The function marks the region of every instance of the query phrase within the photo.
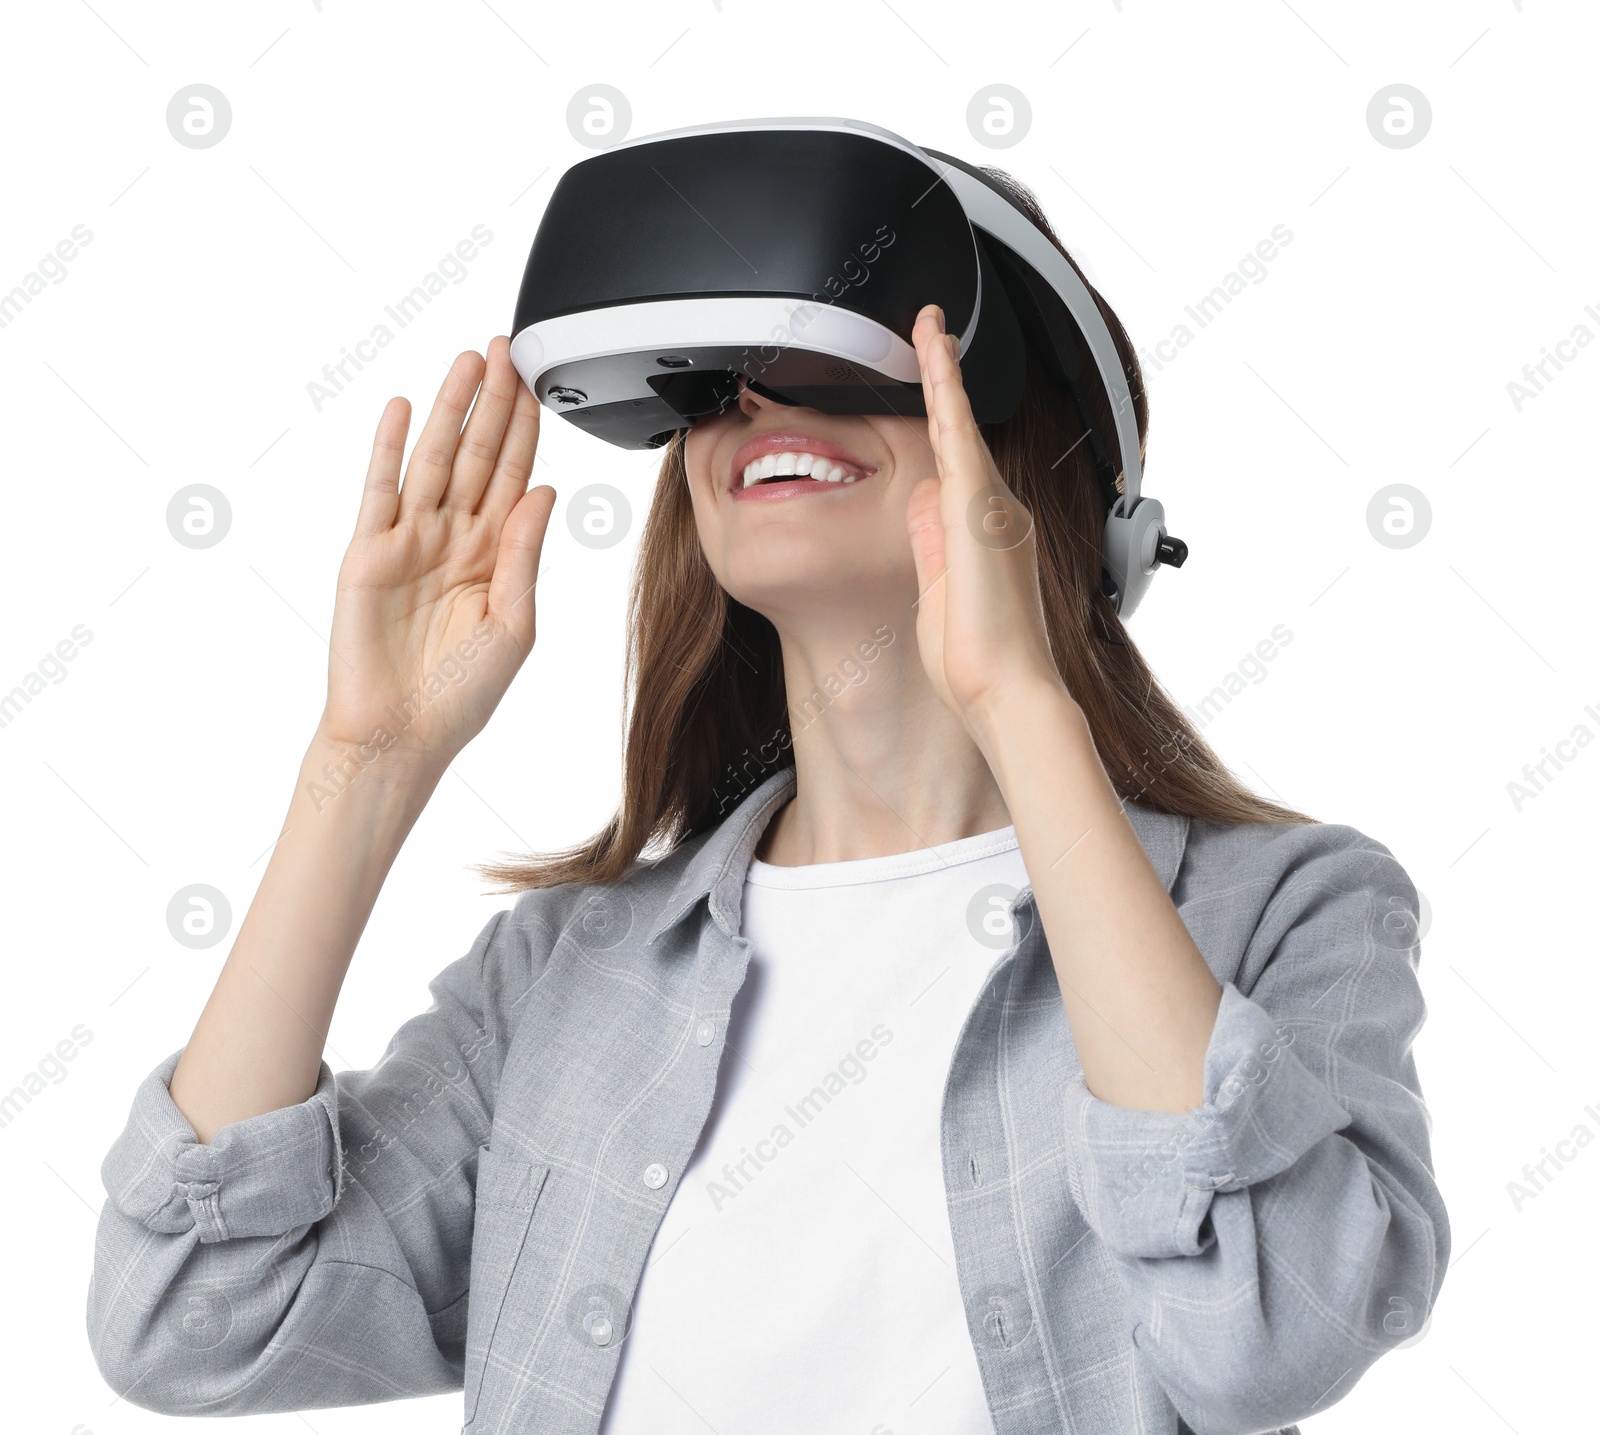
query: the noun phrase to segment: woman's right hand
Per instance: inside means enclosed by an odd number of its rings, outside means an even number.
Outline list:
[[[436,778],[487,721],[535,642],[534,590],[542,544],[556,495],[549,485],[525,491],[534,464],[540,407],[510,362],[508,337],[495,336],[485,357],[467,350],[452,365],[400,481],[411,408],[405,398],[392,398],[380,418],[354,536],[340,567],[330,647],[328,695],[316,738],[334,747],[382,748]]]

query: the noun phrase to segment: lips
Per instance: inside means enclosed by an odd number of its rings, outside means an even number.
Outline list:
[[[829,439],[794,431],[768,431],[751,437],[735,451],[729,466],[727,486],[734,497],[774,497],[797,492],[840,488],[872,474],[876,469]]]

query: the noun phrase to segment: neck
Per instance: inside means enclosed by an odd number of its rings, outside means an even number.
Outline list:
[[[925,675],[911,618],[898,614],[874,626],[859,619],[800,636],[780,631],[796,774],[796,795],[771,821],[757,849],[758,858],[779,865],[802,865],[899,854],[1006,827],[1011,820],[988,764],[955,714],[946,707]]]

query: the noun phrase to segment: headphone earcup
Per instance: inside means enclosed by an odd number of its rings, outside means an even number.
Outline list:
[[[1160,562],[1158,547],[1165,534],[1164,510],[1159,500],[1141,496],[1129,516],[1121,514],[1122,500],[1108,514],[1103,535],[1102,566],[1113,588],[1112,600],[1119,617],[1126,621],[1138,607]]]

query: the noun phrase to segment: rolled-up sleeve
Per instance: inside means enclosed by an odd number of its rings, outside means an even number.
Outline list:
[[[1328,1135],[1349,1125],[1352,1118],[1292,1052],[1293,1034],[1227,982],[1205,1058],[1205,1103],[1185,1114],[1130,1110],[1095,1099],[1080,1079],[1069,1087],[1067,1098],[1068,1141],[1089,1221],[1104,1242],[1121,1255],[1140,1257],[1199,1255],[1216,1237],[1206,1220],[1216,1193],[1238,1191],[1284,1172]]]
[[[468,952],[428,983],[433,1005],[400,1027],[376,1067],[335,1074],[321,1062],[315,1091],[304,1101],[230,1124],[201,1144],[167,1088],[182,1051],[169,1054],[138,1084],[127,1122],[101,1164],[105,1189],[87,1305],[87,1333],[99,1370],[118,1396],[144,1408],[175,1415],[239,1415],[370,1403],[462,1388],[477,1152],[488,1134],[517,1002],[535,978],[542,955],[533,908],[496,913]]]
[[[1096,1099],[1079,1078],[1064,1093],[1066,1167],[1073,1198],[1117,1268],[1133,1337],[1190,1425],[1213,1432],[1259,1430],[1292,1423],[1336,1402],[1381,1354],[1421,1332],[1441,1287],[1449,1250],[1449,1220],[1429,1162],[1429,1122],[1410,1049],[1426,1013],[1417,975],[1418,900],[1414,886],[1386,848],[1348,827],[1329,825],[1292,830],[1231,888],[1230,899],[1253,927],[1236,980],[1226,981],[1204,1062],[1203,1103],[1185,1113],[1133,1110]]]
[[[342,1194],[344,1172],[336,1079],[325,1061],[320,1064],[317,1088],[306,1101],[221,1127],[210,1144],[202,1144],[170,1095],[169,1084],[183,1049],[168,1055],[137,1087],[128,1121],[101,1165],[102,1182],[121,1210],[154,1232],[180,1234],[193,1229],[202,1244],[252,1236],[276,1236],[327,1217]]]

